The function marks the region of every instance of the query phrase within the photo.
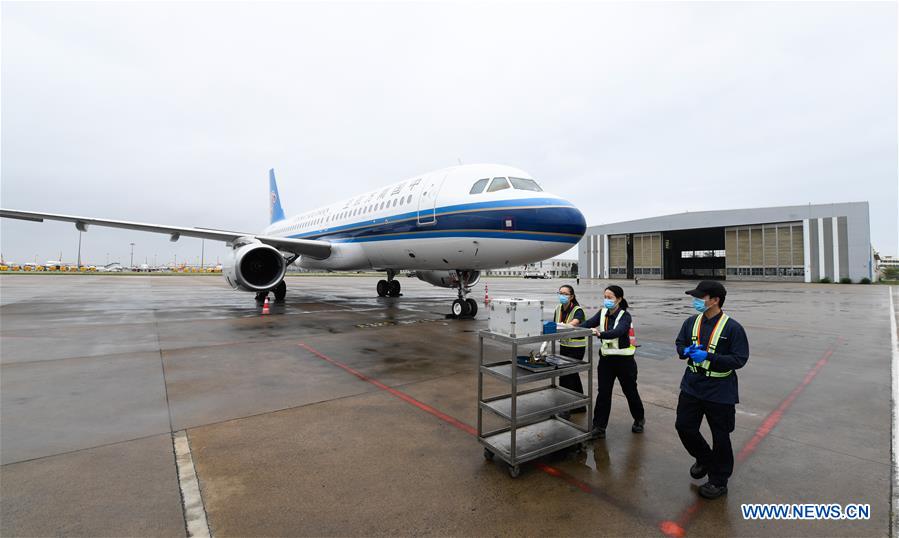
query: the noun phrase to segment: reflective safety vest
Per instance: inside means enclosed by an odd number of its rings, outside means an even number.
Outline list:
[[[691,372],[705,375],[707,377],[712,377],[721,378],[726,377],[733,373],[733,369],[725,372],[712,371],[708,369],[708,361],[700,364],[693,363],[692,359],[688,359],[687,367]],[[722,314],[715,326],[708,341],[707,352],[714,353],[716,349],[721,335],[725,326],[730,318],[727,314]],[[698,314],[694,323],[691,340],[693,344],[700,344],[700,334],[703,318],[703,314]]]
[[[579,311],[583,311],[579,305],[572,308],[565,320],[561,320],[562,309],[562,305],[559,305],[556,309],[554,317],[554,321],[557,323],[568,323],[573,319],[576,312]],[[569,338],[560,340],[560,345],[567,347],[587,347],[587,337],[580,337],[578,338]]]
[[[607,356],[613,355],[620,356],[633,356],[636,351],[636,347],[632,344],[628,347],[623,349],[619,348],[619,338],[613,338],[611,339],[600,339],[601,343],[601,347],[600,350],[602,355]],[[624,309],[620,309],[615,319],[612,329],[616,328],[624,313]],[[600,320],[605,321],[608,309],[604,308],[603,307],[600,312]]]

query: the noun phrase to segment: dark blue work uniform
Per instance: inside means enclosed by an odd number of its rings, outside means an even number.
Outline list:
[[[615,380],[617,379],[627,400],[630,412],[635,422],[644,421],[645,411],[637,387],[638,370],[634,356],[624,356],[616,355],[604,356],[600,348],[600,356],[597,365],[597,396],[593,418],[593,427],[604,430],[607,426],[611,408],[612,393]],[[629,331],[632,324],[632,317],[626,309],[616,327],[615,320],[619,311],[608,311],[604,319],[601,319],[602,310],[580,325],[585,328],[601,328],[599,339],[618,339],[620,349],[627,349],[630,345]]]
[[[733,371],[725,377],[708,376],[700,367],[695,373],[689,367],[685,370],[680,386],[680,392],[677,409],[676,428],[684,446],[697,462],[707,467],[709,471],[709,482],[717,486],[725,486],[733,470],[734,460],[730,437],[735,425],[735,404],[739,403],[737,370],[745,365],[749,357],[749,346],[745,329],[731,317],[724,327],[714,353],[709,353],[709,370],[713,372]],[[677,352],[681,359],[687,359],[683,351],[692,344],[692,335],[696,316],[691,316],[684,323],[676,339]],[[697,344],[707,350],[712,333],[722,313],[710,319],[703,318]],[[700,431],[700,426],[704,415],[711,430],[713,444],[711,449]]]
[[[559,385],[563,387],[574,391],[583,394],[584,390],[582,382],[578,373],[564,375],[559,377]],[[583,360],[586,351],[586,347],[571,347],[560,344],[560,354],[578,360]],[[573,304],[569,304],[562,308],[562,320],[567,320],[572,308],[579,305]],[[587,319],[581,306],[574,314],[573,318],[582,323]],[[579,408],[572,411],[575,412],[586,412],[586,408]]]

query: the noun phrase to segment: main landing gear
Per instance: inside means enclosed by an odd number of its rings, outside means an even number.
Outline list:
[[[377,284],[377,293],[379,297],[383,297],[387,296],[394,297],[399,297],[401,294],[401,285],[399,281],[395,279],[396,271],[392,270],[387,270],[387,280],[380,280]]]
[[[259,303],[263,303],[266,297],[269,293],[273,293],[275,302],[283,302],[285,299],[287,291],[287,287],[285,281],[281,280],[275,287],[268,291],[256,293],[255,297],[257,302]]]

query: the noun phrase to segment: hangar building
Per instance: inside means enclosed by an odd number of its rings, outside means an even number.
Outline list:
[[[869,206],[867,202],[693,212],[588,227],[578,247],[578,271],[581,278],[633,279],[709,279],[817,282],[824,278],[836,282],[845,277],[857,282],[863,278],[873,279],[873,258],[870,240]]]

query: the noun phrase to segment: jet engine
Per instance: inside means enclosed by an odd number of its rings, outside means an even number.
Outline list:
[[[232,288],[252,292],[261,292],[270,290],[278,284],[284,277],[287,266],[284,256],[274,247],[260,243],[254,242],[236,248],[233,252],[233,257],[223,270],[223,275]]]
[[[480,278],[480,271],[468,270],[451,270],[447,271],[443,270],[439,271],[434,270],[428,271],[423,271],[419,270],[414,273],[417,278],[434,286],[448,288],[459,288],[461,286],[465,288],[469,288],[477,284]]]

